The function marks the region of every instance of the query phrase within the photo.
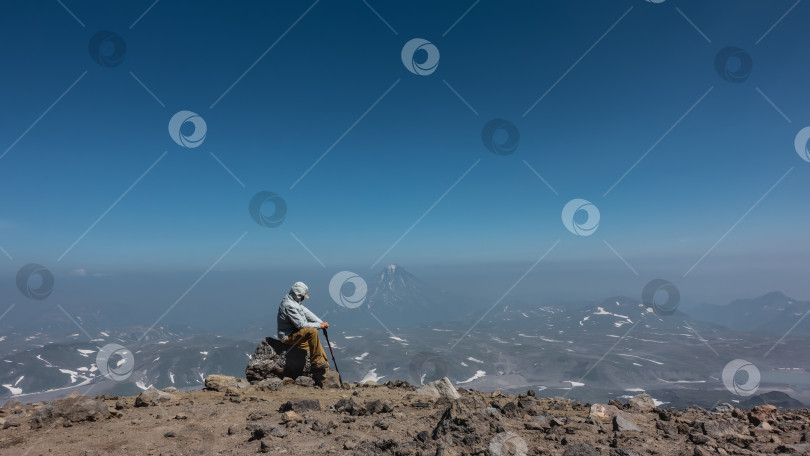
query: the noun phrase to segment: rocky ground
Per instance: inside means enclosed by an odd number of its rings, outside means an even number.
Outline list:
[[[189,392],[149,390],[136,397],[84,397],[77,394],[47,403],[21,404],[13,399],[0,410],[0,455],[235,455],[265,453],[276,454],[347,455],[564,455],[634,456],[639,455],[697,455],[810,454],[810,410],[778,410],[766,405],[746,412],[724,404],[712,412],[697,408],[682,411],[657,409],[648,395],[639,395],[626,403],[584,404],[559,398],[536,398],[532,391],[516,396],[457,389],[442,379],[418,390],[404,382],[377,384],[346,384],[341,388],[328,378],[323,388],[312,386],[310,379],[271,379],[253,383],[230,377],[210,376],[205,390]]]

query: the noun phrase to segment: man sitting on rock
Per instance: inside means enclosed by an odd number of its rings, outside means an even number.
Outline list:
[[[308,287],[302,282],[295,282],[290,291],[282,300],[279,306],[277,319],[279,340],[285,344],[298,346],[310,351],[310,363],[313,370],[327,371],[329,367],[325,352],[320,342],[318,328],[325,329],[329,327],[328,323],[321,320],[313,313],[301,304],[304,299],[308,299]]]

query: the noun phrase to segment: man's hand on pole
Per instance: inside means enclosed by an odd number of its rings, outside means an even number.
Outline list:
[[[323,329],[327,329],[329,326],[330,325],[326,322],[321,322],[320,324],[320,328]]]

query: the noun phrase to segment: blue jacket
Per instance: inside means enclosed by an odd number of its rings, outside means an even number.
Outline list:
[[[292,287],[289,293],[281,301],[277,315],[278,337],[282,342],[292,333],[304,327],[310,327],[319,328],[322,321],[317,316],[304,306],[301,303],[309,288],[302,282],[296,282]]]

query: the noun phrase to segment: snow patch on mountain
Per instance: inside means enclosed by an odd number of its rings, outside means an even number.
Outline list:
[[[460,381],[456,383],[458,384],[462,384],[469,383],[477,379],[484,377],[486,374],[486,372],[482,370],[478,370],[475,375],[464,381]]]
[[[368,381],[372,381],[377,382],[386,376],[378,376],[376,373],[376,368],[374,368],[369,371],[366,374],[363,378],[360,383],[362,383]]]

